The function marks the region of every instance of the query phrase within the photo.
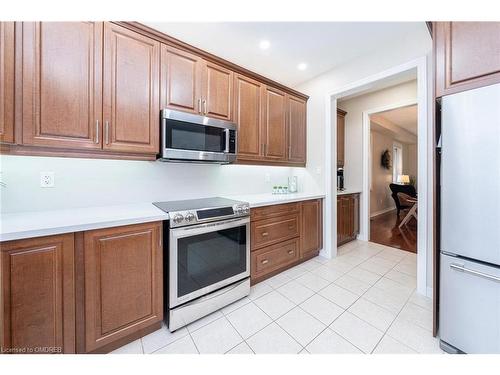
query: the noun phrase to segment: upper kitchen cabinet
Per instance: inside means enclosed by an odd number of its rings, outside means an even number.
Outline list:
[[[306,117],[306,102],[304,99],[288,95],[287,98],[288,143],[288,161],[304,165],[306,161]]]
[[[26,145],[76,149],[101,149],[102,99],[101,95],[102,89],[101,69],[102,63],[102,42],[103,22],[25,22],[17,24],[17,31],[22,37],[22,143]]]
[[[500,22],[434,22],[433,30],[436,82],[436,97],[451,94],[500,82]]]
[[[264,90],[264,101],[263,110],[264,114],[263,127],[264,157],[268,160],[275,161],[285,161],[287,158],[287,114],[286,95],[283,91],[266,86]]]
[[[263,152],[263,145],[261,128],[262,118],[262,99],[263,85],[259,82],[242,75],[236,74],[234,79],[235,83],[235,113],[234,120],[238,126],[238,160],[244,160],[261,159]]]
[[[338,108],[337,109],[337,167],[343,167],[345,158],[345,116],[348,113]]]
[[[204,73],[203,76],[203,113],[208,116],[225,120],[232,120],[233,92],[233,72],[223,67],[206,61],[203,68]]]
[[[188,52],[166,45],[162,45],[162,54],[161,102],[163,108],[169,108],[225,120],[231,120],[232,116],[233,96],[233,72],[227,69]]]
[[[202,87],[203,61],[201,58],[195,55],[164,44],[161,44],[161,104],[162,108],[169,108],[197,114],[202,114],[203,109],[202,96]]]
[[[0,142],[5,143],[14,143],[14,80],[15,54],[14,45],[15,29],[14,22],[0,22]]]
[[[160,43],[153,39],[142,35],[120,26],[110,23],[106,23],[104,33],[103,98],[104,141],[103,148],[112,151],[151,154],[157,154],[159,150],[159,117]]]

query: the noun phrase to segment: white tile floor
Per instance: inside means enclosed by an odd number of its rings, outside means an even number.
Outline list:
[[[331,260],[317,257],[254,286],[249,296],[171,334],[165,326],[159,330],[114,351],[113,353],[159,353],[227,353],[231,354],[266,353],[441,353],[437,339],[432,337],[432,302],[429,298],[416,294],[416,255],[374,243],[355,241],[340,247],[338,257]]]

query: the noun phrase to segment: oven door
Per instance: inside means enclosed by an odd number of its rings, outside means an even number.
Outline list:
[[[228,285],[250,276],[250,218],[245,218],[221,221],[174,229],[170,229],[169,262],[169,308],[174,307],[207,294]]]

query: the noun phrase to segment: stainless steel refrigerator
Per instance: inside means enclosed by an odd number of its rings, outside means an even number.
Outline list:
[[[500,84],[498,84],[443,97],[441,104],[441,183],[440,307],[439,314],[441,347],[447,351],[458,351],[468,353],[500,353]]]

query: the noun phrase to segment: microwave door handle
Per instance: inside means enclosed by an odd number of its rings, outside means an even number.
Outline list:
[[[229,151],[230,129],[226,129],[228,128],[224,129],[225,139],[225,148],[224,153],[229,153]]]
[[[167,127],[167,120],[166,118],[162,118],[162,126],[161,137],[161,141],[162,153],[164,149],[165,151],[166,145]]]

